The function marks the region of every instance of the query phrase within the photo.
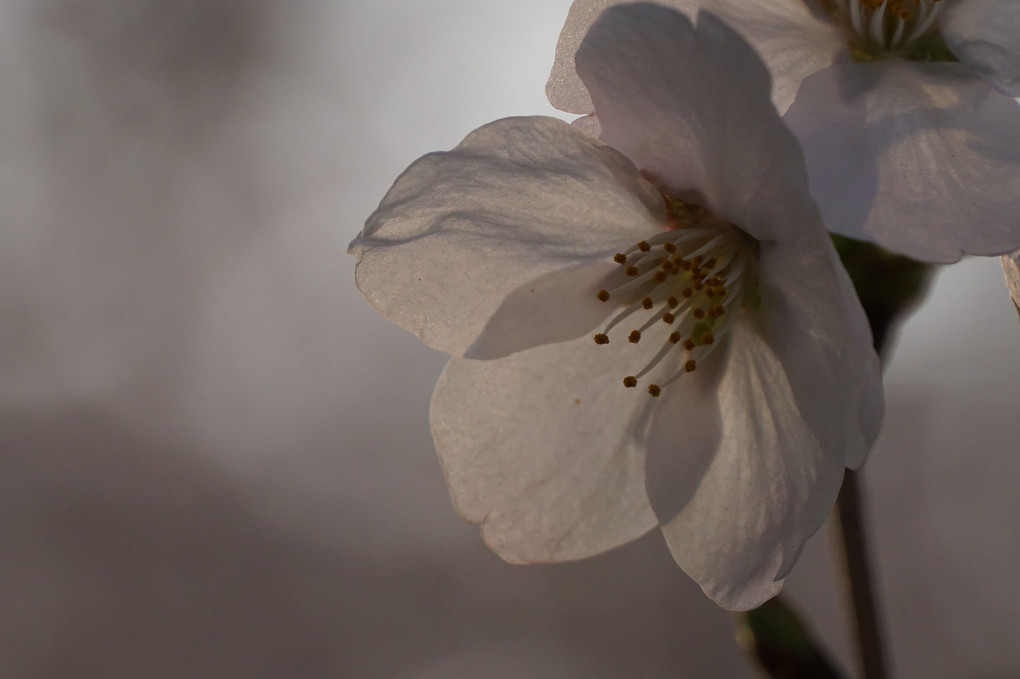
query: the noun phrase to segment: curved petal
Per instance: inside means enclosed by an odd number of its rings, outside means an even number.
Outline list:
[[[884,400],[880,360],[873,347],[869,324],[851,283],[821,225],[798,242],[781,248],[766,244],[762,246],[759,275],[762,304],[760,315],[761,333],[781,364],[797,407],[806,426],[828,454],[852,468],[859,467],[864,461],[879,432],[884,411]]]
[[[560,34],[555,52],[553,68],[546,85],[547,98],[554,107],[565,112],[587,115],[595,111],[586,87],[576,72],[575,56],[581,44],[591,27],[606,9],[622,4],[629,4],[627,0],[575,0],[569,9],[567,18]],[[666,0],[658,3],[692,17],[700,6],[700,0]]]
[[[605,142],[618,149],[673,194],[689,198],[736,224],[748,221],[747,205],[765,177],[773,183],[803,182],[803,163],[797,143],[782,123],[769,99],[769,75],[753,50],[727,26],[711,15],[699,14],[697,29],[680,13],[650,4],[611,7],[594,23],[576,55],[577,70],[591,95]]]
[[[1020,313],[1020,249],[1008,255],[1004,255],[1001,260],[1008,288],[1017,311]]]
[[[431,418],[433,435],[455,507],[462,517],[473,523],[481,522],[484,540],[504,559],[519,563],[557,561],[584,558],[630,541],[657,525],[645,494],[643,429],[654,399],[639,390],[624,388],[621,382],[629,367],[623,359],[629,344],[596,346],[589,337],[559,344],[545,345],[496,360],[451,359],[438,384],[432,401]]]
[[[451,152],[428,154],[411,165],[396,181],[349,250],[359,259],[355,278],[364,296],[380,313],[418,335],[427,345],[459,356],[477,339],[488,319],[510,293],[527,282],[555,270],[610,258],[614,253],[659,230],[665,219],[663,199],[623,155],[551,117],[507,118],[477,129]]]
[[[963,254],[998,255],[1020,246],[1020,119],[1020,106],[991,88],[961,64],[892,61],[836,65],[805,80],[795,102],[784,118],[801,142],[809,172],[811,190],[830,229],[924,261],[953,262]]]
[[[685,507],[675,517],[661,522],[663,533],[678,564],[722,607],[732,610],[752,609],[777,593],[805,543],[820,526],[836,498],[843,474],[843,459],[824,450],[802,421],[782,364],[755,330],[740,322],[730,337],[730,352],[718,388],[718,404],[727,417],[718,449]],[[660,424],[657,417],[652,431]]]
[[[1011,97],[1020,97],[1020,4],[1013,0],[956,0],[952,6],[947,8],[942,18],[941,33],[954,55],[1005,94]]]
[[[661,0],[659,4],[692,17],[700,10],[711,12],[728,23],[756,49],[771,71],[773,83],[772,98],[780,112],[784,112],[793,100],[801,81],[809,75],[830,65],[847,46],[835,24],[808,3],[796,0]],[[589,29],[603,11],[611,6],[622,4],[626,0],[574,0],[558,42],[554,64],[546,89],[549,100],[556,108],[573,113],[588,114],[594,110],[586,89],[576,73],[574,57]]]

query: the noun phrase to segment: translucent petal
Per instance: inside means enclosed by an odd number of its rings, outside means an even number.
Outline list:
[[[803,184],[803,166],[798,146],[780,120],[768,98],[769,76],[753,50],[737,34],[711,15],[701,14],[696,31],[683,15],[651,4],[618,6],[608,9],[591,29],[576,55],[577,70],[592,96],[603,140],[624,153],[672,194],[691,199],[709,208],[715,214],[742,225],[749,220],[748,203],[764,182]]]
[[[603,289],[611,289],[623,283],[624,276],[617,264],[601,260],[554,271],[527,282],[508,296],[486,324],[481,335],[465,353],[465,357],[476,359],[500,358],[531,347],[574,339],[600,324],[615,309],[597,299],[596,294]]]
[[[1014,0],[957,0],[944,11],[941,24],[941,33],[955,56],[1008,96],[1020,98],[1020,4]]]
[[[783,367],[762,336],[746,327],[737,327],[731,336],[730,352],[718,388],[718,407],[727,417],[716,454],[710,459],[697,487],[678,514],[660,517],[663,533],[678,564],[722,607],[733,610],[750,610],[776,594],[806,541],[819,527],[836,499],[844,468],[843,459],[824,450],[805,425],[797,406]],[[656,434],[656,428],[673,426],[656,418],[651,437],[653,441],[683,434]]]
[[[802,79],[834,62],[837,55],[845,49],[845,42],[834,23],[810,3],[793,0],[661,0],[657,4],[679,11],[693,18],[700,9],[713,13],[737,30],[760,54],[772,73],[773,85],[772,98],[778,109],[784,112],[793,100]],[[554,64],[547,86],[547,94],[551,103],[561,110],[582,114],[594,111],[585,87],[576,74],[574,57],[587,31],[603,11],[610,6],[623,4],[624,0],[574,0],[558,42]]]
[[[476,130],[451,152],[429,154],[415,162],[398,178],[349,250],[359,258],[355,278],[363,294],[382,314],[416,334],[430,346],[459,356],[480,336],[487,321],[513,291],[547,273],[581,264],[607,261],[617,251],[659,230],[665,218],[662,198],[624,156],[552,117],[502,119]]]
[[[916,259],[934,262],[954,262],[963,254],[997,255],[1020,247],[1020,118],[1020,106],[996,91],[961,64],[887,61],[868,64],[838,64],[807,79],[785,119],[800,140],[807,160],[812,195],[818,202],[828,229],[869,241]]]
[[[884,410],[884,400],[880,361],[873,347],[869,324],[851,283],[830,242],[820,228],[805,229],[804,239],[784,247],[762,245],[759,275],[762,303],[759,330],[782,365],[793,396],[804,423],[827,453],[853,469],[863,463],[879,431]]]
[[[627,367],[626,354],[635,347],[625,342],[598,346],[588,337],[569,342],[542,346],[493,361],[452,358],[434,391],[431,415],[433,435],[455,507],[468,522],[483,523],[483,536],[490,547],[506,560],[520,563],[568,560],[593,555],[636,538],[657,524],[645,493],[643,429],[655,400],[641,390],[624,388],[621,381]]]

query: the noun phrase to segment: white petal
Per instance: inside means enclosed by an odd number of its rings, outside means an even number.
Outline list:
[[[807,427],[826,452],[849,467],[856,468],[863,463],[879,431],[884,410],[884,400],[880,360],[873,347],[869,324],[851,283],[829,240],[820,229],[805,231],[805,237],[794,245],[778,246],[762,244],[759,274],[762,302],[760,317],[762,334],[783,367],[796,404]]]
[[[963,254],[997,255],[1020,247],[1020,124],[1020,106],[994,90],[961,64],[887,61],[870,64],[840,64],[806,79],[785,119],[800,140],[807,160],[812,194],[818,202],[827,228],[852,237],[872,241],[886,248],[928,262],[953,262]]]
[[[1020,4],[1014,0],[955,0],[954,4],[946,9],[942,17],[941,32],[954,55],[1007,95],[1013,97],[1020,97]]]
[[[662,198],[625,157],[554,118],[507,118],[477,129],[451,152],[430,154],[413,163],[396,181],[349,250],[360,259],[355,273],[360,290],[379,312],[413,332],[431,346],[458,356],[478,338],[489,318],[512,292],[548,273],[575,265],[607,260],[618,251],[659,230],[665,219]]]
[[[818,529],[835,500],[843,476],[844,460],[825,451],[804,425],[782,365],[763,338],[741,322],[731,336],[730,352],[718,389],[718,404],[726,419],[717,451],[709,462],[694,493],[676,516],[660,515],[664,535],[677,562],[719,605],[732,610],[747,610],[757,606],[781,590],[782,580],[792,567],[806,540]],[[648,446],[682,446],[684,433],[667,418],[655,417]]]
[[[845,49],[845,42],[834,23],[811,4],[795,0],[661,0],[657,3],[693,17],[701,9],[711,12],[728,23],[748,40],[762,57],[772,73],[774,102],[782,113],[793,100],[802,79],[831,64],[839,53]],[[574,0],[558,42],[555,61],[547,86],[547,94],[553,106],[568,112],[587,114],[594,110],[586,89],[576,74],[574,57],[586,33],[601,13],[610,6],[621,4],[626,0]]]
[[[592,27],[576,55],[577,70],[591,94],[602,131],[601,138],[627,156],[673,194],[692,199],[722,217],[741,225],[748,220],[747,205],[764,182],[803,184],[803,166],[798,145],[782,123],[768,97],[769,75],[752,49],[726,25],[710,15],[700,14],[696,31],[683,15],[652,4],[619,6],[608,9]]]
[[[599,325],[614,309],[595,297],[601,289],[611,289],[625,283],[625,277],[617,264],[605,259],[554,271],[527,282],[508,296],[486,324],[481,335],[464,354],[465,358],[480,359],[500,358],[531,347],[574,339]]]
[[[607,8],[622,4],[627,4],[628,0],[575,0],[570,8],[556,48],[553,67],[546,88],[546,94],[551,104],[558,109],[568,112],[587,115],[595,112],[587,90],[576,72],[575,55],[592,25]],[[699,0],[664,0],[660,4],[684,13],[689,17],[694,15],[700,4]]]
[[[634,367],[625,359],[635,346],[625,342],[598,346],[588,337],[570,342],[542,346],[493,361],[452,358],[437,385],[432,404],[431,418],[434,439],[456,510],[468,521],[483,523],[483,537],[493,550],[510,562],[543,562],[584,558],[634,539],[657,524],[645,494],[643,429],[654,399],[640,389],[625,389],[621,380]]]
[[[1002,256],[1002,264],[1007,284],[1012,298],[1019,314],[1020,312],[1020,249],[1010,254]]]

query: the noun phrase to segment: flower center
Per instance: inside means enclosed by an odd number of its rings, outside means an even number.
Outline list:
[[[624,387],[633,388],[671,352],[684,352],[680,369],[659,384],[649,384],[648,393],[657,398],[662,389],[696,368],[726,337],[741,307],[753,304],[757,255],[756,242],[735,226],[714,216],[702,207],[666,195],[669,218],[666,230],[615,255],[614,259],[623,269],[624,281],[612,290],[601,289],[596,296],[603,303],[613,302],[623,307],[593,339],[597,345],[610,343],[609,333],[632,316],[640,319],[626,337],[635,346],[645,338],[662,346],[640,371],[623,379]]]
[[[872,61],[890,56],[896,56],[914,60],[956,61],[938,32],[936,22],[949,0],[821,0],[822,4],[848,32],[852,58],[856,61]]]

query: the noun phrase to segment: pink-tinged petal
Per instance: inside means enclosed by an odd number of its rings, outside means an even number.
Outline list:
[[[760,60],[746,42],[718,19],[702,13],[695,29],[682,14],[652,4],[611,7],[595,22],[576,55],[577,70],[591,94],[602,131],[601,139],[624,153],[640,168],[671,193],[692,200],[742,227],[752,219],[748,208],[754,195],[762,190],[763,183],[803,185],[804,169],[799,149],[769,100],[769,76]]]
[[[665,219],[663,199],[624,156],[554,118],[507,118],[477,129],[451,152],[428,154],[411,165],[396,181],[349,250],[359,258],[355,280],[368,301],[383,315],[418,335],[427,345],[459,356],[480,336],[488,320],[512,292],[551,272],[583,264],[608,261],[614,253],[659,230]]]
[[[1014,0],[956,0],[945,11],[941,20],[941,33],[955,56],[1008,96],[1020,98],[1020,4]]]
[[[762,336],[740,322],[731,335],[729,352],[718,387],[718,407],[726,418],[717,450],[700,479],[699,485],[676,516],[660,515],[663,533],[678,564],[722,607],[733,610],[750,610],[776,594],[807,539],[819,528],[835,500],[842,479],[844,460],[821,447],[803,421],[782,363]],[[651,439],[657,442],[683,436],[666,418],[655,417]]]
[[[541,346],[492,361],[452,358],[436,386],[431,412],[433,436],[455,507],[465,520],[482,524],[483,538],[505,560],[522,563],[570,560],[593,555],[632,540],[657,524],[645,493],[643,428],[655,400],[640,390],[623,388],[622,379],[630,367],[625,359],[635,346],[625,342],[598,346],[588,337],[569,342]]]
[[[770,244],[762,244],[759,274],[762,307],[759,316],[761,333],[782,365],[794,399],[806,426],[828,454],[852,468],[862,465],[879,432],[884,411],[884,399],[880,359],[873,347],[869,324],[851,283],[829,239],[819,225],[805,228],[805,236],[797,242],[780,247]]]
[[[1019,315],[1020,313],[1020,249],[1010,254],[1002,256],[1002,265],[1009,290],[1013,301]]]
[[[999,93],[961,64],[888,61],[867,64],[838,64],[805,80],[795,102],[784,118],[801,142],[807,162],[811,189],[829,229],[858,239],[869,240],[891,250],[927,262],[954,262],[963,254],[997,255],[1020,247],[1020,129],[1020,105]]]
[[[796,0],[660,0],[658,4],[694,17],[699,10],[711,12],[731,25],[757,50],[771,71],[773,83],[772,99],[781,113],[792,103],[802,79],[830,65],[847,46],[835,24],[812,4]],[[594,109],[587,91],[576,72],[574,57],[589,29],[603,11],[612,6],[623,4],[622,0],[576,0],[572,5],[558,42],[554,64],[546,89],[549,100],[555,107],[565,111],[582,114],[591,113]]]

